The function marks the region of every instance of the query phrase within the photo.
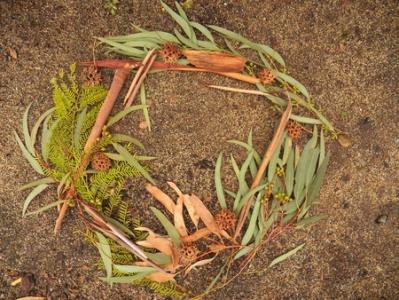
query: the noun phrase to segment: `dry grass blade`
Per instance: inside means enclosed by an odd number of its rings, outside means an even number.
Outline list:
[[[187,58],[188,62],[198,68],[206,69],[211,71],[224,72],[236,72],[240,73],[243,72],[246,61],[247,61],[244,57],[230,54],[225,52],[213,51],[203,51],[187,49],[183,49],[182,54]]]
[[[166,194],[161,190],[155,186],[151,184],[146,184],[145,189],[157,200],[172,214],[174,214],[175,208],[175,204],[173,200]]]
[[[262,161],[260,165],[257,173],[254,179],[251,187],[252,189],[256,188],[259,184],[272,157],[283,136],[284,130],[287,124],[291,114],[292,110],[292,105],[290,101],[289,102],[286,109],[282,115],[279,125],[268,148],[265,153]],[[252,204],[253,196],[247,200],[245,205],[241,211],[237,224],[236,230],[234,236],[234,240],[238,237],[244,224]]]
[[[203,203],[196,195],[193,194],[189,196],[195,209],[200,218],[204,223],[207,228],[213,233],[219,236],[220,234],[220,230],[213,216]]]

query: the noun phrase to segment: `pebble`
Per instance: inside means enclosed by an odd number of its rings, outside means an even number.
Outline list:
[[[383,215],[378,216],[376,220],[374,221],[378,224],[385,224],[387,222],[388,216],[383,214]]]

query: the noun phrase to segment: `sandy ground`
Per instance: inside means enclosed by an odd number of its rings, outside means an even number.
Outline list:
[[[261,275],[245,275],[209,299],[399,299],[399,270],[399,85],[399,6],[397,1],[306,1],[272,0],[266,1],[194,0],[195,5],[188,13],[189,17],[202,23],[222,26],[272,46],[283,55],[293,76],[305,84],[324,113],[340,128],[348,132],[355,143],[350,149],[344,149],[333,143],[329,145],[332,159],[318,204],[312,212],[329,214],[329,218],[308,229],[294,232],[276,241],[260,253],[249,270],[261,268],[274,257],[301,243],[306,242],[305,249],[288,261]],[[128,286],[107,286],[96,279],[103,273],[93,265],[98,258],[97,251],[83,240],[80,231],[82,227],[73,212],[67,216],[61,236],[55,237],[52,232],[56,211],[36,217],[21,218],[21,206],[26,193],[16,191],[19,185],[36,177],[18,150],[12,134],[14,129],[20,130],[22,113],[29,103],[33,103],[32,120],[51,105],[49,80],[60,67],[65,67],[71,62],[90,59],[92,55],[93,37],[111,34],[126,34],[132,31],[131,22],[144,28],[172,30],[174,24],[162,11],[157,1],[120,1],[118,16],[112,17],[102,8],[102,1],[0,1],[0,120],[2,136],[0,148],[0,299],[14,299],[25,294],[21,286],[11,288],[10,283],[21,275],[28,275],[35,280],[29,295],[46,296],[50,299],[159,299],[144,289]],[[184,190],[201,194],[213,190],[212,177],[215,160],[220,150],[240,156],[240,150],[225,143],[230,138],[244,139],[252,127],[257,148],[263,151],[271,137],[278,116],[264,99],[224,93],[207,89],[206,84],[213,83],[244,87],[245,85],[212,75],[168,73],[153,75],[147,82],[154,128],[150,134],[138,130],[139,117],[130,118],[121,129],[139,137],[146,145],[147,153],[160,158],[151,165],[159,181],[174,180]],[[153,202],[143,191],[143,181],[131,183],[128,188],[132,204],[139,214]],[[203,286],[209,281],[208,275],[200,272],[190,276],[187,281]],[[53,200],[50,194],[36,199],[36,205]],[[15,49],[18,54],[17,61],[9,57],[7,47]]]

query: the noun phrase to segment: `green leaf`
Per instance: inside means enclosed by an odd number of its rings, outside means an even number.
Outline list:
[[[223,157],[223,153],[220,153],[220,154],[217,160],[215,170],[215,184],[217,196],[219,203],[222,208],[227,208],[226,202],[221,179],[221,169]]]
[[[99,251],[106,271],[106,275],[108,279],[111,278],[112,274],[112,257],[111,248],[107,239],[104,235],[99,232],[96,231],[95,233],[97,237],[98,241],[96,244]]]
[[[328,153],[327,155],[323,161],[317,172],[314,180],[309,188],[309,191],[307,201],[307,206],[309,206],[313,203],[320,191],[321,185],[323,181],[326,172],[329,159],[330,155]]]
[[[325,139],[323,131],[323,129],[321,129],[320,136],[320,151],[319,162],[318,166],[319,168],[324,160],[326,154],[325,147]]]
[[[116,283],[127,284],[131,284],[135,282],[137,282],[143,279],[147,276],[154,272],[144,272],[136,275],[130,276],[110,277],[99,277],[99,279],[110,284]]]
[[[295,248],[282,255],[281,255],[273,260],[268,267],[270,268],[277,264],[281,263],[282,262],[298,252],[298,251],[302,249],[305,244],[306,243],[303,243]]]
[[[200,47],[191,40],[185,37],[184,37],[175,27],[174,32],[176,36],[179,40],[183,44],[190,48],[196,49],[200,49]]]
[[[35,155],[35,151],[33,147],[32,146],[32,142],[29,131],[28,119],[28,115],[30,107],[31,107],[32,103],[30,103],[25,111],[23,115],[22,123],[23,127],[23,132],[25,144],[28,151],[33,155]]]
[[[239,204],[238,209],[241,210],[241,209],[249,199],[255,195],[257,193],[262,191],[266,186],[266,184],[263,184],[251,189],[245,195]]]
[[[258,54],[261,59],[262,62],[267,69],[272,69],[271,65],[270,64],[266,59],[264,55],[263,55],[261,51],[258,51]]]
[[[42,114],[38,119],[34,125],[32,129],[31,134],[32,149],[34,149],[35,144],[38,131],[41,124],[47,117],[51,115],[51,114],[55,109],[56,108],[51,108]]]
[[[107,40],[117,42],[141,41],[145,40],[146,41],[150,41],[162,44],[165,42],[171,42],[179,44],[179,42],[175,36],[167,32],[159,31],[143,31],[145,32],[140,32],[128,35],[120,36],[115,36],[103,38],[103,40]]]
[[[33,215],[38,214],[44,212],[48,210],[64,203],[64,200],[58,200],[56,201],[51,203],[39,209],[32,212],[26,213],[25,216]]]
[[[319,221],[327,218],[327,215],[316,215],[318,216],[314,216],[303,219],[297,222],[295,227],[298,228],[296,229],[303,228],[305,226],[313,224]]]
[[[145,150],[145,148],[143,144],[138,140],[130,136],[122,134],[112,134],[112,139],[113,141],[118,143],[121,142],[126,142],[131,143],[137,146],[143,150]]]
[[[58,124],[59,123],[59,119],[53,123],[49,129],[48,129],[47,125],[50,118],[50,116],[48,116],[44,122],[43,126],[42,135],[42,140],[41,144],[42,156],[45,162],[46,161],[47,163],[48,157],[48,147],[47,147],[52,137],[54,130]]]
[[[228,49],[234,54],[239,56],[240,54],[233,46],[229,41],[228,39],[224,38],[225,43]]]
[[[291,196],[293,190],[294,180],[294,152],[292,148],[288,157],[286,170],[285,179],[286,192],[288,196]]]
[[[172,258],[169,256],[163,253],[156,253],[144,252],[145,254],[148,258],[149,259],[158,265],[166,265],[171,263],[172,262]]]
[[[27,209],[33,199],[42,192],[48,187],[48,184],[41,184],[37,186],[29,193],[24,202],[22,212],[22,216],[25,216]]]
[[[283,66],[285,66],[285,63],[283,59],[279,53],[270,47],[266,45],[261,44],[257,44],[261,51],[265,54],[271,57],[276,61]]]
[[[167,12],[178,24],[183,30],[188,37],[189,39],[193,39],[193,31],[191,27],[187,21],[181,16],[179,15],[174,11],[167,5],[162,1],[161,0],[161,4],[163,7]]]
[[[237,197],[236,196],[236,193],[235,193],[232,191],[225,189],[224,188],[224,192],[233,198]]]
[[[268,181],[271,183],[276,172],[277,164],[278,159],[280,155],[280,153],[282,142],[285,139],[286,133],[284,133],[284,137],[281,139],[272,156],[268,166]]]
[[[287,135],[285,139],[284,147],[284,151],[282,161],[282,166],[284,166],[287,162],[290,152],[291,154],[292,144],[292,139]]]
[[[309,92],[307,90],[302,84],[295,79],[288,75],[284,73],[277,71],[275,71],[278,78],[283,81],[288,83],[299,90],[305,97],[310,98]]]
[[[318,119],[317,119],[306,117],[296,115],[292,114],[291,113],[290,119],[303,124],[310,124],[317,125],[324,124]]]
[[[129,56],[138,57],[143,57],[146,53],[145,51],[129,46],[127,46],[124,44],[113,41],[112,40],[99,37],[98,40],[102,41],[101,42],[109,45],[113,47],[110,49],[114,51],[117,50],[121,52]]]
[[[144,108],[143,109],[143,114],[146,122],[148,126],[149,131],[151,131],[151,124],[148,109],[147,103],[145,90],[144,83],[140,85],[140,94],[141,104],[142,104]]]
[[[87,110],[87,106],[83,108],[83,109],[79,114],[77,118],[76,125],[74,129],[73,142],[75,147],[78,149],[80,144],[80,138],[83,124],[86,117]]]
[[[295,198],[299,198],[300,194],[302,191],[305,185],[306,176],[308,163],[309,163],[310,155],[311,154],[310,149],[305,148],[299,160],[297,168],[295,174],[295,181],[294,192]]]
[[[144,177],[153,184],[155,184],[155,182],[146,169],[140,165],[133,155],[130,154],[127,149],[116,143],[112,143],[113,146],[117,152],[123,156],[127,163],[137,169],[143,176]]]
[[[307,167],[306,178],[305,185],[307,189],[312,180],[317,167],[317,164],[319,156],[319,151],[318,147],[314,149],[311,149],[310,152],[310,156]]]
[[[253,244],[252,244],[248,246],[246,246],[242,248],[238,251],[237,252],[233,259],[236,260],[243,256],[247,254],[252,250],[254,249]]]
[[[44,174],[42,168],[38,162],[26,148],[25,146],[20,139],[16,131],[14,131],[15,137],[18,144],[22,152],[23,156],[27,159],[34,170],[38,173],[42,175]]]
[[[191,26],[199,31],[213,44],[215,44],[214,38],[213,37],[211,33],[206,27],[199,23],[191,21],[190,24]]]
[[[152,267],[139,266],[131,265],[122,265],[114,264],[114,268],[120,272],[125,273],[143,273],[154,272],[158,271],[154,268]]]
[[[127,108],[126,108],[115,115],[109,118],[107,123],[106,126],[109,127],[118,122],[127,115],[132,112],[135,111],[139,110],[144,109],[144,106],[142,105],[134,105],[136,106],[131,106]]]
[[[150,208],[167,232],[168,236],[171,238],[173,243],[176,247],[180,246],[180,236],[177,230],[174,226],[161,211],[154,207],[150,207]]]
[[[255,228],[257,219],[259,214],[260,202],[260,201],[258,198],[257,201],[256,201],[253,209],[252,212],[249,224],[245,233],[242,239],[241,244],[243,245],[247,245],[251,239],[254,233]]]
[[[248,155],[241,168],[239,174],[239,189],[241,194],[244,195],[248,192],[249,188],[245,178],[249,167],[249,165],[252,160],[254,152],[252,150]]]
[[[54,183],[57,181],[50,177],[44,177],[46,178],[41,178],[41,179],[30,182],[22,186],[17,190],[20,191],[37,186],[41,184],[45,184]]]

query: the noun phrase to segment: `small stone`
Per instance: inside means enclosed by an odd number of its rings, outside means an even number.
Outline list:
[[[376,220],[374,221],[378,224],[385,224],[387,222],[388,216],[384,214],[379,216],[378,216]]]

